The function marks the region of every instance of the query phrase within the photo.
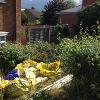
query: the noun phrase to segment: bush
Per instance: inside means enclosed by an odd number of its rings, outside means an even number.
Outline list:
[[[82,23],[82,26],[84,33],[86,29],[87,30],[90,36],[91,35],[95,35],[99,34],[98,31],[98,27],[97,20],[100,24],[100,1],[99,1],[95,3],[82,10],[79,14],[80,23]]]
[[[65,73],[67,74],[69,73],[74,75],[74,77],[70,87],[67,93],[69,93],[69,100],[99,100],[100,98],[100,41],[96,39],[89,37],[87,38],[83,38],[83,39],[79,41],[80,40],[74,40],[66,39],[61,42],[60,47],[61,54],[59,56],[61,60],[63,63],[63,68]]]
[[[46,42],[42,42],[38,41],[39,42],[35,42],[32,44],[26,45],[16,44],[12,44],[8,43],[5,45],[1,45],[0,48],[0,70],[5,74],[9,72],[11,70],[16,67],[16,65],[27,59],[31,59],[36,61],[39,62],[50,62],[56,60],[57,60],[57,58],[58,50],[56,46],[53,46]]]
[[[34,95],[31,96],[31,99],[34,100],[53,100],[51,96],[48,94],[47,95],[44,91],[40,91],[38,92]]]
[[[32,46],[35,53],[34,57],[32,58],[38,62],[42,62],[40,61],[45,62],[51,62],[55,60],[57,60],[57,56],[59,52],[58,49],[58,47],[56,45],[52,44],[52,45],[46,42],[41,41],[37,41],[33,43]]]
[[[25,60],[33,57],[35,53],[34,52],[31,46],[30,45],[26,45],[25,47],[25,45],[17,44],[12,44],[8,43],[4,45],[1,45],[0,48],[0,70],[5,74],[14,68],[15,68],[16,65],[21,62]]]

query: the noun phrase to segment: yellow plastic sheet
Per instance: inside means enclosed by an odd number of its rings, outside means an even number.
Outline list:
[[[50,78],[58,76],[61,72],[60,67],[61,64],[60,61],[56,61],[52,63],[47,64],[42,62],[40,63],[38,63],[32,60],[28,59],[29,60],[26,60],[23,62],[17,65],[15,69],[17,69],[19,77],[18,77],[13,80],[2,80],[2,82],[0,84],[0,90],[5,89],[6,89],[6,92],[13,97],[24,95],[26,92],[30,92],[30,88],[35,87],[35,85],[40,83],[43,82],[39,80],[38,78],[42,76],[43,77],[48,77],[44,79],[48,80],[46,79],[49,78]],[[40,81],[38,82],[37,82],[38,80]]]

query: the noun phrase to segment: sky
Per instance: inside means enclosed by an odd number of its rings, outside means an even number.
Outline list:
[[[43,10],[44,5],[49,1],[53,1],[51,0],[22,0],[22,8],[31,8],[33,6],[38,10]],[[74,0],[77,4],[81,4],[79,3],[83,0]]]

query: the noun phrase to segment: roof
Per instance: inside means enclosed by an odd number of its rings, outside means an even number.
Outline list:
[[[80,5],[76,6],[76,7],[64,10],[61,11],[56,14],[60,14],[71,13],[76,13],[81,11],[82,7],[82,5]]]
[[[43,13],[34,9],[27,9],[27,11],[28,11],[34,16],[37,18],[40,18],[42,14]]]

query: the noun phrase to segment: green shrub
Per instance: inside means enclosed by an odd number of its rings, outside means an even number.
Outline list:
[[[0,48],[0,70],[5,74],[14,68],[15,68],[16,65],[26,59],[32,58],[34,55],[35,54],[31,46],[30,45],[26,45],[25,47],[25,45],[17,44],[12,44],[8,43],[4,45],[1,45]]]
[[[84,38],[81,40],[74,40],[66,39],[61,42],[60,47],[61,54],[59,56],[61,60],[63,63],[63,68],[65,73],[67,74],[69,73],[74,75],[73,80],[69,89],[67,93],[69,93],[69,100],[99,100],[100,98],[100,41],[96,39],[89,37],[88,38]]]
[[[32,46],[35,53],[34,57],[32,58],[38,62],[42,62],[40,61],[46,62],[50,62],[56,60],[57,60],[57,56],[59,52],[58,51],[58,47],[57,46],[52,44],[52,45],[46,42],[41,41],[37,41],[33,43]]]
[[[98,26],[97,22],[99,22],[100,24],[100,1],[97,2],[89,6],[82,10],[79,14],[80,23],[82,23],[83,32],[85,32],[87,30],[89,35],[95,35],[99,34],[98,31]]]
[[[16,44],[12,44],[8,43],[5,45],[1,45],[0,48],[0,70],[5,74],[7,73],[14,68],[15,68],[16,65],[27,59],[31,59],[36,61],[39,62],[50,62],[56,60],[57,60],[57,58],[58,50],[56,46],[53,46],[46,42],[42,42],[38,41],[40,42],[35,42],[32,44],[26,45]]]
[[[38,92],[30,97],[32,98],[30,99],[35,100],[53,100],[51,96],[48,94],[47,95],[44,91],[40,91]]]

